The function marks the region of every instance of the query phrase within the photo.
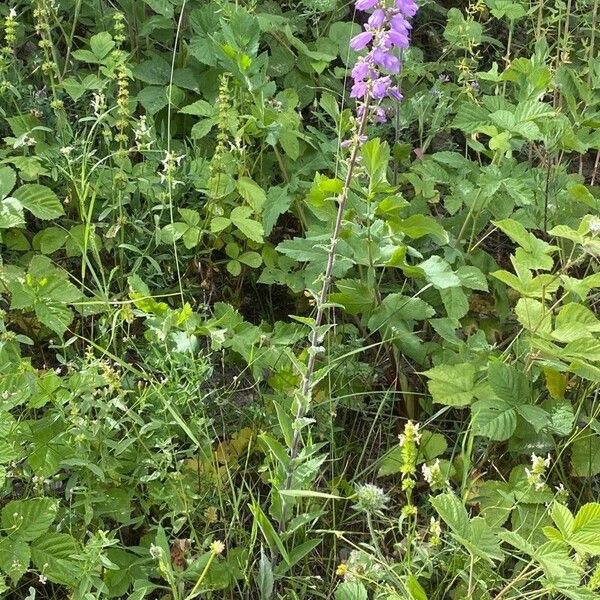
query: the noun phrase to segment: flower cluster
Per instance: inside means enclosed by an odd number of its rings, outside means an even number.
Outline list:
[[[390,499],[381,487],[366,483],[368,484],[361,484],[356,487],[356,495],[357,503],[353,507],[355,510],[369,514],[380,514],[386,507]]]
[[[393,85],[391,75],[399,73],[401,68],[400,60],[396,54],[396,49],[408,48],[411,26],[410,20],[416,13],[418,8],[414,0],[356,0],[355,6],[358,11],[373,10],[364,27],[364,31],[352,38],[350,45],[356,52],[368,48],[367,54],[359,58],[352,71],[352,84],[351,97],[363,100],[363,104],[359,108],[359,115],[366,110],[367,99],[376,102],[371,108],[376,122],[384,122],[386,118],[385,110],[379,105],[386,97],[400,101],[402,96],[397,86]]]
[[[531,468],[525,468],[528,483],[534,487],[536,491],[541,491],[545,489],[546,485],[546,472],[551,464],[551,458],[549,454],[546,458],[544,458],[533,453],[531,456]]]

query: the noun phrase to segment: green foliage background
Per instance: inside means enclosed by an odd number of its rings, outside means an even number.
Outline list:
[[[116,0],[20,0],[0,6],[0,592],[11,598],[287,598],[330,598],[338,600],[598,598],[600,540],[600,371],[599,268],[600,62],[597,36],[598,0],[422,0],[399,83],[406,99],[389,107],[388,123],[371,127],[351,184],[319,348],[308,346],[347,163],[341,141],[352,136],[354,107],[348,92],[348,68],[357,58],[347,44],[360,27],[352,5],[341,0]],[[310,353],[317,351],[317,371],[308,398],[299,389]],[[293,452],[294,432],[301,431],[301,452]]]

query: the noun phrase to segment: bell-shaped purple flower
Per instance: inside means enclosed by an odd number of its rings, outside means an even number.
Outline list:
[[[366,95],[367,91],[367,84],[362,81],[358,81],[352,86],[350,96],[353,98],[362,98]]]
[[[350,46],[354,51],[359,51],[365,48],[371,41],[373,37],[372,33],[365,31],[353,37],[350,41]]]
[[[375,63],[384,68],[390,72],[394,73],[398,73],[400,69],[400,62],[398,58],[394,56],[390,53],[380,48],[376,48],[373,52],[373,59]]]
[[[399,89],[395,86],[388,88],[388,96],[393,99],[400,101],[403,99],[403,96],[399,90]]]
[[[381,100],[386,97],[389,88],[391,84],[391,80],[389,76],[385,76],[379,78],[372,82],[371,90],[371,94],[373,98],[377,100]]]
[[[362,80],[366,78],[369,74],[371,69],[371,65],[368,61],[361,57],[354,66],[352,70],[352,78],[356,81]]]
[[[384,10],[380,9],[376,9],[370,16],[368,20],[369,26],[375,29],[380,28],[384,24],[385,20],[385,14]]]
[[[418,7],[414,0],[396,0],[396,5],[399,10],[405,15],[409,17],[413,17],[418,11]]]
[[[374,119],[376,123],[385,123],[387,120],[387,116],[386,112],[384,108],[380,106],[376,106],[373,110]]]
[[[356,0],[355,5],[356,10],[364,11],[368,10],[372,8],[378,4],[380,0]]]
[[[408,35],[408,33],[412,27],[410,23],[404,16],[400,14],[393,15],[390,20],[390,23],[393,31],[396,31],[403,34]]]
[[[392,30],[387,33],[385,40],[386,47],[391,47],[408,48],[409,44],[409,40],[408,36],[404,34],[397,31]]]

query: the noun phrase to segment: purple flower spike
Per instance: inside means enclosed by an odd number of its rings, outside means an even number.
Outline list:
[[[351,48],[356,51],[359,51],[365,48],[371,41],[373,37],[372,33],[368,32],[363,32],[351,38],[350,44]]]
[[[379,3],[379,0],[356,0],[355,4],[355,8],[358,10],[363,11],[368,10],[372,8]]]
[[[408,48],[411,25],[410,19],[416,14],[418,7],[414,0],[355,0],[354,5],[358,11],[372,11],[362,32],[352,38],[350,42],[351,48],[356,51],[366,50],[364,55],[359,58],[352,69],[352,86],[350,95],[357,100],[356,114],[359,120],[367,118],[376,123],[383,123],[388,119],[383,102],[386,99],[401,101],[403,97],[397,86],[393,85],[391,74],[399,73],[401,68],[400,58],[396,54],[395,49]],[[358,142],[355,136],[351,141],[342,142],[343,148]]]

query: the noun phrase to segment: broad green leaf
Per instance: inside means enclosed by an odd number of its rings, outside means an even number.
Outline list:
[[[434,402],[450,406],[462,407],[471,403],[474,397],[476,368],[470,363],[464,363],[457,365],[440,365],[429,370],[423,373],[431,380],[427,383]]]
[[[18,200],[23,207],[29,211],[36,217],[43,220],[54,219],[64,214],[64,210],[62,205],[56,194],[49,188],[43,185],[37,184],[25,184],[17,189],[14,193],[14,197]]]
[[[553,521],[561,533],[564,539],[568,538],[573,530],[574,524],[574,520],[573,516],[567,507],[560,503],[555,501],[552,506],[551,515]]]
[[[454,533],[467,540],[470,534],[470,521],[466,509],[455,494],[449,492],[440,494],[434,497],[430,498],[430,502],[443,521],[447,524]]]
[[[11,537],[0,538],[0,570],[11,578],[12,581],[15,586],[27,570],[30,564],[31,556],[29,545],[21,539],[15,539]]]
[[[22,206],[16,198],[9,197],[0,200],[0,229],[10,229],[23,226],[25,224],[25,220]]]
[[[254,181],[249,177],[240,177],[237,181],[237,188],[239,193],[253,209],[254,213],[260,213],[262,210],[267,198],[267,196],[262,188]]]
[[[501,399],[514,406],[529,402],[530,388],[528,379],[514,367],[500,362],[494,362],[489,364],[488,369],[488,380],[495,394]]]
[[[586,432],[578,436],[571,446],[571,465],[573,470],[573,474],[578,477],[592,477],[600,473],[600,436],[590,432]]]
[[[441,289],[440,292],[444,306],[446,310],[448,318],[453,319],[460,319],[468,313],[469,309],[469,302],[467,296],[461,288],[457,287],[452,287],[454,288]]]
[[[513,406],[504,400],[494,399],[480,400],[472,405],[472,412],[475,429],[476,434],[490,439],[496,441],[503,441],[509,439],[515,431],[517,422],[517,414]]]
[[[552,328],[552,313],[540,302],[531,298],[520,298],[516,305],[515,312],[520,323],[526,330],[543,337],[550,335]]]
[[[0,166],[0,199],[6,197],[11,191],[14,187],[16,182],[16,173],[11,167],[7,166]]]
[[[335,600],[367,600],[368,596],[367,591],[363,584],[359,581],[345,581],[340,583],[336,589],[334,596]]]
[[[12,501],[6,504],[1,513],[1,523],[4,530],[14,538],[25,541],[35,540],[46,532],[56,517],[57,513],[57,502],[49,498],[32,498],[32,499]]]
[[[452,270],[449,264],[439,256],[432,256],[432,257],[418,265],[424,272],[427,280],[437,289],[445,289],[453,287],[457,287],[461,285],[460,279]]]
[[[71,557],[78,555],[81,551],[79,544],[71,535],[64,533],[49,533],[31,543],[31,555],[32,561],[38,570],[46,575],[50,581],[58,584],[75,587],[77,583],[79,574],[78,561]]]
[[[249,207],[235,207],[231,213],[230,218],[231,222],[248,238],[258,243],[262,243],[264,240],[264,231],[261,223],[247,217],[251,214]]]
[[[115,45],[115,44],[109,32],[102,32],[92,36],[90,39],[90,47],[96,58],[101,59],[105,58]]]

